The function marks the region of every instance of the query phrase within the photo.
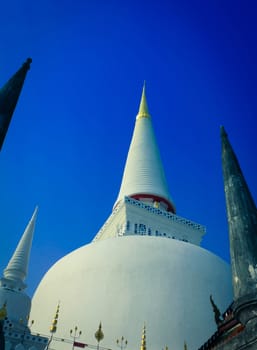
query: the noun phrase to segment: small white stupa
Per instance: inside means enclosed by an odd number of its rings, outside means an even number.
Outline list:
[[[82,344],[96,344],[95,333],[101,320],[104,337],[100,345],[107,348],[117,348],[116,339],[122,336],[128,341],[127,350],[140,349],[140,333],[144,323],[147,330],[147,350],[163,349],[166,345],[171,349],[184,349],[185,340],[189,349],[196,349],[215,331],[216,327],[209,299],[211,294],[222,311],[232,299],[230,268],[224,261],[210,252],[200,247],[200,242],[206,230],[203,226],[175,214],[175,207],[169,193],[160,156],[147,106],[144,88],[119,194],[111,214],[91,243],[72,252],[57,262],[46,274],[39,285],[33,298],[31,314],[38,332],[49,335],[49,327],[55,307],[60,301],[60,309],[56,339],[71,339],[69,331],[75,327],[83,332],[78,341]],[[56,340],[51,346],[57,350],[70,349],[70,344]]]
[[[3,273],[3,276],[0,280],[0,305],[6,303],[8,316],[13,322],[20,322],[21,320],[26,324],[30,313],[31,303],[31,299],[24,291],[27,286],[24,282],[27,276],[29,260],[35,225],[38,208],[36,208],[13,254],[8,264]]]
[[[48,339],[37,334],[32,334],[28,324],[31,306],[31,298],[24,292],[27,286],[24,282],[28,274],[28,270],[31,247],[34,233],[38,208],[36,207],[34,212],[8,264],[3,273],[3,277],[0,280],[0,309],[2,306],[5,311],[5,317],[3,327],[5,342],[5,350],[44,350],[47,344]]]

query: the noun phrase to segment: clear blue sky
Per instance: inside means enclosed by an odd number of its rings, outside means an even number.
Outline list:
[[[176,204],[178,214],[207,226],[207,232],[202,245],[229,262],[229,249],[221,166],[219,126],[224,124],[253,195],[257,199],[257,162],[256,158],[257,144],[257,63],[257,6],[254,1],[194,1],[190,0],[168,1],[92,1],[14,0],[1,3],[0,26],[0,86],[4,84],[29,56],[33,60],[0,156],[0,181],[1,185],[0,216],[1,243],[0,248],[0,267],[2,271],[8,262],[35,207],[39,204],[39,212],[31,255],[31,263],[27,281],[30,295],[44,274],[53,263],[66,254],[91,241],[110,213],[118,193],[122,174],[138,108],[143,83],[146,79],[148,103],[162,157],[171,194]]]

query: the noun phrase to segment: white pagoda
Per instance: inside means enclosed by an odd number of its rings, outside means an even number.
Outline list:
[[[44,276],[33,297],[31,314],[39,333],[48,334],[53,314],[59,302],[60,308],[56,338],[65,339],[70,337],[69,331],[76,325],[82,332],[79,342],[83,344],[96,344],[95,333],[100,321],[105,336],[100,345],[107,348],[117,348],[116,339],[122,336],[128,340],[127,350],[140,349],[140,333],[144,324],[146,329],[148,350],[162,349],[167,345],[170,349],[183,350],[186,341],[188,349],[196,350],[216,329],[210,302],[210,294],[222,311],[232,301],[231,274],[229,266],[221,259],[199,246],[206,229],[202,225],[176,215],[175,206],[170,196],[146,101],[145,87],[142,96],[124,172],[119,194],[111,214],[95,237],[92,243],[85,245],[60,259]],[[51,345],[53,349],[60,350],[70,349],[70,344],[60,341],[53,341]]]

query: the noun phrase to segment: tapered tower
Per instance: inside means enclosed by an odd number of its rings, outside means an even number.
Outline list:
[[[25,280],[27,276],[29,260],[31,248],[35,226],[38,208],[36,208],[13,254],[8,264],[3,273],[3,276],[0,280],[0,305],[6,303],[8,315],[9,319],[13,322],[20,322],[21,319],[24,324],[27,323],[29,312],[30,314],[31,301],[29,296],[24,291],[26,287]]]
[[[30,65],[32,61],[29,57],[26,62],[22,66],[10,79],[0,90],[0,150],[1,150],[11,119],[19,98],[27,73],[30,68]]]
[[[175,205],[170,195],[160,154],[155,135],[152,123],[152,119],[148,109],[146,97],[145,85],[144,84],[139,108],[124,170],[121,184],[118,196],[115,202],[112,213],[106,222],[97,234],[93,241],[114,237],[130,235],[137,235],[160,236],[181,240],[199,245],[205,232],[205,227],[190,220],[180,217],[175,214]]]
[[[257,213],[255,204],[243,174],[237,158],[230,143],[225,128],[221,126],[222,163],[226,204],[229,233],[232,275],[233,295],[233,300],[222,316],[213,301],[211,296],[211,300],[216,316],[217,330],[198,350],[209,350],[213,349],[222,350],[237,350],[242,349],[253,350],[257,350]]]
[[[224,182],[228,223],[229,229],[230,249],[232,272],[232,278],[234,294],[234,308],[237,315],[245,325],[251,317],[256,317],[257,311],[257,212],[255,204],[246,182],[238,161],[229,141],[226,133],[223,127],[221,129],[222,151],[222,159]]]
[[[142,201],[146,203],[173,213],[175,213],[175,206],[170,196],[161,158],[155,135],[152,124],[152,120],[148,110],[145,89],[145,84],[143,89],[138,113],[136,117],[136,122],[127,158],[119,194],[114,207],[126,196]]]

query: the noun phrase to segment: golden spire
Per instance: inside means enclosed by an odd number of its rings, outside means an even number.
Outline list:
[[[7,309],[6,307],[7,303],[5,302],[2,307],[1,309],[0,307],[0,321],[5,319],[5,318],[7,315]]]
[[[146,99],[145,90],[145,82],[144,82],[142,94],[140,104],[139,110],[136,119],[137,119],[145,117],[146,118],[150,118],[150,113],[149,115],[148,108]]]
[[[143,332],[142,330],[141,345],[140,350],[146,350],[146,327],[144,323]]]
[[[59,302],[58,304],[54,318],[50,327],[50,333],[52,333],[52,334],[56,332],[57,330],[57,324],[59,315],[59,311],[60,307]]]

